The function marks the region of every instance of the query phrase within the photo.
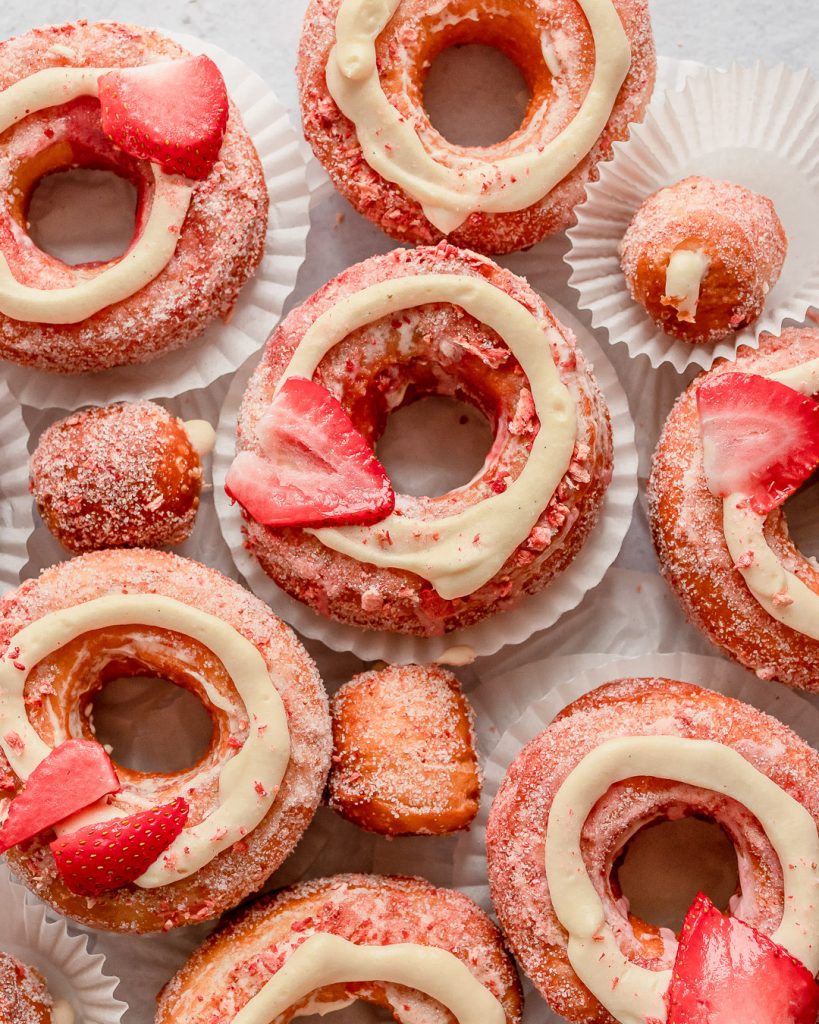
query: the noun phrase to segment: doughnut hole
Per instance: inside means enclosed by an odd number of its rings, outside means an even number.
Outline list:
[[[455,307],[420,306],[401,317],[385,319],[351,333],[320,362],[316,377],[341,400],[354,424],[375,451],[392,415],[424,399],[445,399],[471,407],[470,416],[487,423],[481,444],[487,449],[484,460],[466,482],[436,494],[415,495],[398,490],[405,513],[437,516],[478,502],[495,493],[498,480],[516,480],[528,460],[529,446],[539,424],[533,411],[518,432],[507,429],[529,392],[527,379],[502,339],[491,329]],[[416,450],[416,464],[445,457]],[[451,450],[449,435],[435,439],[436,445]],[[453,464],[448,452],[445,464]]]
[[[197,512],[202,484],[202,466],[183,423],[155,404],[142,401],[84,410],[52,425],[42,436],[31,459],[31,489],[44,523],[69,552],[79,553],[111,547],[155,547],[181,543],[189,536]]]
[[[480,785],[473,733],[473,714],[454,674],[439,667],[393,666],[359,675],[339,690],[331,702],[334,746],[333,764],[328,782],[328,803],[343,817],[366,830],[389,836],[449,834],[469,826],[479,807]]]
[[[492,445],[492,428],[485,416],[473,405],[438,396],[424,398],[412,404],[403,404],[390,415],[376,447],[376,453],[396,490],[414,496],[436,497],[467,485],[482,469]],[[440,442],[446,437],[446,445]]]
[[[391,59],[382,37],[377,43],[381,86],[391,103],[413,120],[422,139],[434,148],[459,156],[491,152],[494,157],[512,153],[523,147],[534,122],[549,121],[549,110],[556,98],[549,62],[554,62],[550,30],[561,25],[567,36],[573,36],[577,71],[593,68],[593,49],[589,28],[574,0],[567,0],[555,5],[554,24],[544,25],[542,13],[526,0],[498,0],[476,20],[474,0],[456,0],[445,4],[410,2],[400,6],[390,23],[389,37],[402,49],[401,59]],[[519,71],[519,78],[506,67],[500,85],[520,93],[522,84],[528,92],[528,103],[519,104],[511,125],[508,101],[500,109],[505,113],[505,123],[514,129],[505,137],[488,144],[466,145],[437,131],[426,107],[428,87],[433,100],[430,104],[439,124],[438,94],[440,73],[452,59],[449,55],[443,56],[443,68],[434,67],[448,49],[463,46],[490,48],[500,52]],[[583,98],[581,88],[561,98],[577,110]],[[446,123],[459,123],[472,138],[480,129],[465,126],[466,116]],[[494,121],[482,111],[478,116],[487,128]],[[559,129],[550,132],[547,126],[546,137],[556,134]]]
[[[141,233],[150,206],[153,189],[153,173],[148,163],[134,159],[116,148],[101,129],[98,100],[88,97],[83,97],[68,104],[30,115],[25,130],[28,134],[23,150],[27,155],[10,168],[10,215],[37,248],[29,256],[35,280],[29,281],[24,267],[20,281],[40,287],[60,287],[70,283],[65,276],[66,266],[83,266],[102,270],[120,258],[121,252],[108,259],[93,258],[83,263],[70,263],[38,246],[39,231],[30,232],[30,217],[41,217],[40,205],[33,203],[39,185],[48,177],[74,171],[105,172],[123,179],[135,189],[133,212],[127,211],[134,226],[124,248],[129,248]],[[88,209],[88,219],[92,232],[96,212]]]
[[[658,820],[645,826],[626,843],[613,867],[613,886],[628,902],[630,911],[635,917],[678,934],[689,909],[700,891],[705,893],[717,907],[727,911],[739,885],[738,868],[733,844],[720,825],[705,818],[691,816],[682,818]]]
[[[32,726],[46,743],[54,747],[69,738],[96,739],[94,721],[94,701],[111,681],[135,677],[159,678],[184,688],[197,698],[212,721],[211,737],[201,757],[191,766],[172,772],[142,772],[114,760],[123,789],[116,800],[123,813],[167,803],[183,795],[190,807],[189,824],[197,824],[218,804],[218,778],[221,769],[246,738],[248,726],[244,705],[222,663],[206,647],[190,637],[172,631],[150,627],[124,626],[95,630],[79,636],[39,663],[30,673],[24,693]]]
[[[666,969],[672,967],[680,924],[698,891],[705,890],[723,911],[732,913],[759,930],[769,933],[776,929],[783,913],[782,867],[757,819],[743,805],[714,791],[656,778],[635,778],[613,785],[592,811],[585,824],[581,846],[590,875],[604,905],[607,922],[612,926],[623,954],[641,963],[645,958]],[[650,845],[664,842],[669,853],[674,840],[678,844],[673,856],[685,873],[685,879],[674,875],[674,864],[670,857],[660,864],[660,876],[647,885],[640,869],[640,857],[658,866],[657,850],[650,851]],[[708,835],[708,858],[702,864],[695,861]],[[680,850],[683,841],[691,845]]]

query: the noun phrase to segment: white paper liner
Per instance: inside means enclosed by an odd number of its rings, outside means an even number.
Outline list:
[[[0,863],[0,950],[9,953],[25,963],[38,969],[44,977],[54,999],[66,999],[76,1014],[77,1024],[119,1024],[127,1006],[114,995],[120,980],[107,972],[105,956],[89,952],[87,936],[71,934],[65,922],[54,918],[43,904],[26,894],[25,889],[13,879],[6,863]]]
[[[9,390],[4,380],[0,380],[0,593],[17,586],[20,574],[27,560],[27,541],[34,525],[33,503],[28,490],[28,461],[26,447],[28,432],[21,407]]]
[[[299,138],[282,104],[261,78],[237,58],[208,42],[176,32],[165,32],[193,53],[206,53],[220,66],[230,95],[238,107],[262,162],[271,202],[263,262],[242,289],[228,324],[217,319],[189,344],[152,361],[84,375],[65,375],[35,370],[0,360],[3,375],[20,401],[30,406],[74,409],[83,405],[150,397],[169,397],[208,385],[237,368],[262,345],[280,317],[305,256],[309,219],[309,191],[305,158]]]
[[[762,331],[778,333],[784,320],[803,321],[809,307],[819,300],[819,251],[815,245],[819,224],[819,114],[819,82],[806,71],[797,72],[780,65],[771,68],[758,63],[751,67],[732,66],[728,72],[710,68],[690,77],[680,91],[656,95],[642,124],[633,126],[629,141],[615,143],[613,160],[600,166],[600,179],[588,187],[586,203],[579,207],[577,225],[568,232],[573,245],[567,259],[573,271],[570,282],[579,293],[579,305],[591,312],[593,325],[607,329],[611,343],[623,342],[633,357],[644,353],[654,367],[669,361],[679,372],[693,365],[708,369],[717,357],[732,357],[740,344],[756,347]],[[647,196],[692,174],[736,182],[772,199],[787,234],[790,249],[779,280],[771,290],[762,315],[755,324],[719,342],[696,346],[666,335],[631,298],[619,263],[619,245],[634,214]]]
[[[819,709],[805,698],[781,686],[762,681],[735,664],[720,658],[684,653],[666,653],[612,659],[611,655],[587,654],[563,656],[535,662],[507,674],[486,678],[472,698],[481,722],[480,742],[484,774],[484,791],[480,810],[471,830],[462,835],[455,846],[449,884],[466,892],[491,914],[485,849],[486,829],[491,805],[510,765],[525,745],[545,729],[564,707],[601,684],[618,678],[659,676],[694,683],[749,703],[779,719],[814,746],[819,746]],[[549,1009],[528,979],[523,976],[525,999],[524,1024],[560,1024],[564,1019]]]
[[[598,584],[617,555],[630,525],[636,492],[636,456],[634,432],[626,397],[614,370],[590,333],[570,314],[547,298],[556,316],[577,335],[579,346],[594,368],[595,377],[609,404],[614,442],[614,474],[604,500],[600,521],[571,565],[543,591],[522,601],[516,608],[490,618],[474,626],[441,637],[423,638],[395,635],[381,631],[365,631],[321,616],[285,593],[267,576],[256,559],[245,548],[239,504],[231,505],[224,491],[224,479],[235,452],[235,429],[241,400],[256,361],[252,360],[235,376],[222,410],[213,462],[214,498],[222,532],[236,564],[251,589],[301,633],[320,640],[333,650],[351,652],[367,662],[380,659],[396,663],[429,663],[455,645],[469,645],[477,655],[490,655],[505,645],[519,643],[556,622],[560,616],[578,604],[586,592]]]

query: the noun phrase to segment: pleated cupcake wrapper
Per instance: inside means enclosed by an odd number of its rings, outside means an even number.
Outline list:
[[[218,65],[261,159],[270,198],[269,218],[262,263],[241,290],[229,321],[214,320],[192,343],[152,361],[83,375],[65,375],[33,370],[2,361],[0,368],[20,402],[39,408],[54,407],[73,410],[84,405],[147,398],[173,397],[189,390],[201,388],[236,370],[250,355],[259,350],[280,317],[286,301],[295,286],[297,274],[305,258],[310,199],[306,153],[283,105],[260,77],[236,57],[205,41],[175,32],[165,32],[188,50],[209,55]]]
[[[0,437],[2,441],[2,456],[0,460],[0,593],[17,586],[20,573],[27,560],[27,540],[34,527],[34,517],[32,500],[28,490],[28,462],[26,446],[28,434],[21,407],[9,390],[4,380],[0,377]]]
[[[809,308],[819,301],[819,205],[819,82],[806,71],[793,71],[781,65],[770,68],[758,63],[751,67],[733,66],[727,72],[709,68],[689,77],[681,89],[656,96],[643,123],[632,127],[630,140],[614,144],[614,159],[600,166],[600,179],[588,187],[586,202],[578,208],[577,224],[568,233],[573,245],[566,259],[572,269],[570,282],[579,294],[579,305],[591,312],[593,326],[607,329],[610,343],[624,343],[632,357],[644,354],[654,367],[669,361],[679,373],[690,367],[709,368],[717,357],[733,357],[740,344],[757,348],[761,332],[779,333],[784,321],[803,322]],[[720,342],[696,346],[667,336],[631,298],[619,262],[619,245],[637,209],[649,195],[690,175],[700,175],[738,183],[771,199],[787,233],[789,250],[780,278],[769,293],[763,314],[755,324]]]
[[[77,1024],[119,1024],[128,1006],[114,996],[120,979],[105,973],[105,956],[89,952],[87,935],[70,934],[65,921],[53,917],[39,901],[35,901],[12,877],[7,865],[0,862],[0,950],[9,953],[42,973],[55,1000],[65,998],[75,1012]]]
[[[457,644],[470,646],[478,656],[493,654],[506,644],[517,644],[553,624],[565,612],[575,607],[589,590],[597,585],[617,556],[630,524],[637,490],[636,474],[637,466],[634,432],[626,397],[613,369],[592,336],[573,316],[547,299],[556,316],[577,335],[579,346],[591,364],[610,411],[614,443],[614,472],[601,509],[600,520],[569,568],[540,593],[526,598],[515,608],[443,637],[421,638],[358,629],[321,616],[288,595],[267,576],[254,556],[245,548],[240,507],[230,503],[224,491],[224,479],[235,452],[236,424],[242,397],[257,360],[250,360],[234,378],[222,410],[213,462],[214,500],[222,531],[235,563],[252,590],[270,605],[277,614],[304,635],[319,640],[335,651],[352,652],[365,661],[383,660],[395,663],[429,663]]]
[[[815,704],[780,685],[762,681],[739,666],[722,658],[684,653],[666,653],[614,658],[609,654],[577,654],[544,659],[504,674],[487,676],[472,697],[481,726],[479,734],[484,775],[484,787],[480,811],[470,831],[461,835],[454,848],[448,884],[464,891],[489,912],[493,912],[487,880],[486,829],[492,802],[512,762],[527,743],[542,732],[563,708],[597,686],[622,677],[663,677],[697,684],[749,703],[779,719],[814,746],[819,746],[819,711]],[[528,979],[523,978],[526,1001],[524,1024],[562,1024],[564,1019],[549,1009]],[[641,604],[649,600],[654,588],[649,582],[644,597],[634,594],[621,604],[620,616],[639,617]]]

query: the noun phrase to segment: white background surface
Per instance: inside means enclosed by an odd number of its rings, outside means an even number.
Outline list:
[[[615,571],[581,607],[522,647],[510,649],[461,674],[472,690],[480,677],[487,686],[502,673],[537,659],[588,651],[633,653],[636,633],[640,633],[647,650],[712,652],[707,642],[683,622],[676,604],[658,580],[641,502],[618,567],[652,574],[650,593],[641,574]],[[86,17],[134,21],[198,35],[234,53],[263,76],[296,115],[295,55],[305,0],[282,0],[240,4],[214,0],[170,0],[140,4],[114,0],[94,4],[48,0],[0,0],[0,36],[5,37],[38,24]],[[775,21],[769,3],[753,0],[654,0],[652,6],[658,50],[663,55],[725,65],[734,59],[780,61],[819,72],[815,38],[819,22],[815,0],[793,0],[778,7]],[[302,867],[311,873],[319,857],[322,871],[362,868],[423,872],[442,881],[452,844],[408,840],[391,844],[372,840],[323,811],[299,852],[278,878],[284,882]],[[314,210],[307,257],[290,304],[303,298],[349,264],[393,247],[393,243],[334,195]],[[144,938],[97,936],[93,942],[109,956],[111,970],[125,977],[118,993],[133,1005],[126,1024],[149,1024],[154,993],[194,945],[202,929],[167,936]],[[641,446],[643,475],[667,409],[685,382],[668,367],[652,373],[646,361],[630,361],[622,345],[608,351],[629,392]],[[560,260],[562,245],[558,239],[528,253],[500,260],[514,270],[525,272],[535,260],[539,263],[538,285],[571,309],[576,303],[566,284],[567,272]],[[331,687],[353,670],[352,659],[339,659],[310,644]],[[814,520],[815,496],[801,496],[791,523]],[[635,611],[637,616],[617,615],[617,609]],[[333,1020],[354,1020],[345,1012]],[[30,427],[38,419],[28,413]],[[215,551],[211,563],[220,564]],[[333,848],[325,848],[331,834]]]

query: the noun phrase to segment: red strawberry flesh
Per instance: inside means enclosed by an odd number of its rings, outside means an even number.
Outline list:
[[[136,880],[150,867],[181,833],[187,820],[189,809],[187,801],[180,797],[172,803],[124,817],[88,826],[61,836],[50,844],[58,872],[70,891],[82,896],[97,896],[104,892],[120,888]]]
[[[68,740],[53,750],[31,773],[23,788],[10,804],[7,818],[0,829],[0,853],[33,837],[108,795],[119,791],[120,783],[110,759],[100,744],[86,740]]]
[[[385,471],[337,399],[319,384],[303,378],[291,377],[284,384],[256,426],[262,453],[242,451],[236,457],[227,475],[225,489],[229,496],[240,503],[250,516],[260,524],[275,527],[313,527],[376,523],[389,515],[394,507],[395,496]]]
[[[228,118],[228,99],[224,81],[218,68],[210,58],[199,56],[110,71],[99,78],[99,94],[102,128],[115,145],[132,156],[157,163],[167,174],[177,174],[196,179],[207,177],[218,157]]]
[[[819,404],[786,385],[762,376],[740,373],[723,373],[706,380],[696,392],[703,444],[705,477],[709,488],[716,496],[725,497],[736,493],[746,495],[753,510],[760,514],[766,514],[785,501],[811,474],[819,464]]]
[[[667,996],[668,1024],[816,1024],[819,1013],[819,988],[809,970],[776,943],[739,920],[722,915],[705,896],[700,893],[686,918]]]

